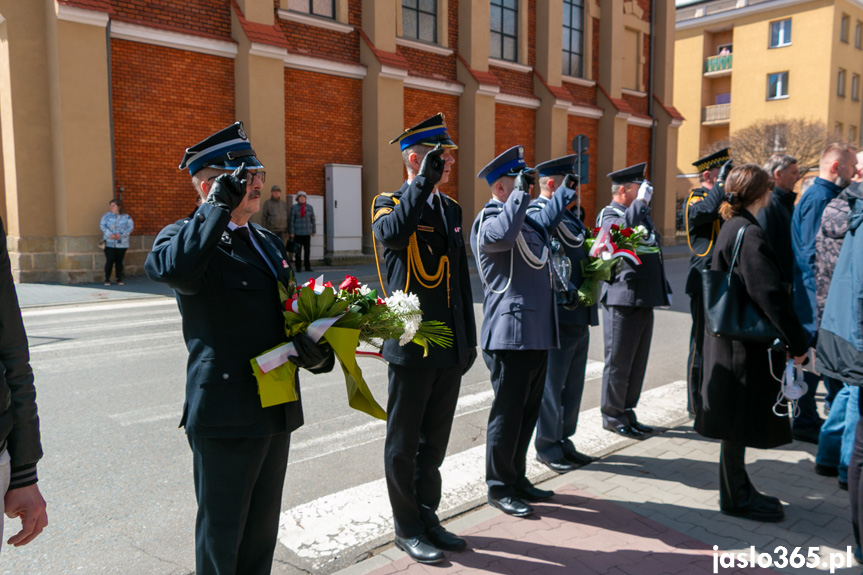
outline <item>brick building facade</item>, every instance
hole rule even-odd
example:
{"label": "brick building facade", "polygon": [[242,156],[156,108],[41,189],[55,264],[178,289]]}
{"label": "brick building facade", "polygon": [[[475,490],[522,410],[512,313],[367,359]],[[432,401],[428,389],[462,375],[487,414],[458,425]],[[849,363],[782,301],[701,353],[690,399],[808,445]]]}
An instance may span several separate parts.
{"label": "brick building facade", "polygon": [[[515,53],[497,58],[491,52],[496,32],[488,3],[476,0],[436,0],[436,41],[419,41],[404,24],[412,19],[400,1],[346,0],[308,3],[310,12],[324,4],[325,14],[296,12],[299,2],[283,0],[51,0],[44,2],[0,1],[0,128],[3,160],[0,164],[0,214],[6,222],[16,280],[79,282],[98,280],[103,257],[97,248],[99,220],[112,197],[122,197],[136,224],[128,265],[132,274],[139,270],[154,236],[163,226],[190,213],[195,200],[188,174],[176,169],[185,147],[236,120],[241,120],[268,172],[267,188],[276,183],[289,194],[302,190],[315,197],[326,194],[325,164],[362,165],[362,206],[368,206],[376,193],[397,189],[405,175],[398,150],[387,143],[404,129],[437,112],[444,112],[449,130],[460,147],[454,175],[443,190],[461,203],[470,219],[489,197],[488,187],[475,174],[497,154],[514,145],[524,144],[530,165],[569,153],[572,138],[583,133],[590,139],[589,183],[581,189],[588,220],[611,198],[606,172],[646,160],[658,192],[653,217],[665,231],[673,229],[673,191],[676,130],[682,119],[670,104],[674,11],[672,0],[519,0],[513,14]],[[563,74],[561,13],[577,9],[582,42],[571,44],[583,62],[583,73]],[[371,249],[368,215],[363,209],[363,252]]]}

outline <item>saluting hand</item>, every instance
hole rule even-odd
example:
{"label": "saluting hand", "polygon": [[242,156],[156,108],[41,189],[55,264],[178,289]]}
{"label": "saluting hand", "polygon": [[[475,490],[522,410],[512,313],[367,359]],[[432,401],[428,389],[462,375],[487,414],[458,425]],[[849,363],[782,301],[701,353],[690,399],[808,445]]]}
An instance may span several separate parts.
{"label": "saluting hand", "polygon": [[243,162],[235,171],[229,174],[223,174],[218,176],[210,188],[207,198],[207,203],[224,208],[231,212],[239,206],[246,194],[246,166]]}
{"label": "saluting hand", "polygon": [[523,170],[515,177],[514,188],[515,191],[530,192],[530,187],[534,185],[535,179],[528,170]]}
{"label": "saluting hand", "polygon": [[419,175],[424,177],[431,185],[436,185],[442,178],[446,163],[443,157],[444,150],[440,143],[436,147],[426,154],[419,169]]}

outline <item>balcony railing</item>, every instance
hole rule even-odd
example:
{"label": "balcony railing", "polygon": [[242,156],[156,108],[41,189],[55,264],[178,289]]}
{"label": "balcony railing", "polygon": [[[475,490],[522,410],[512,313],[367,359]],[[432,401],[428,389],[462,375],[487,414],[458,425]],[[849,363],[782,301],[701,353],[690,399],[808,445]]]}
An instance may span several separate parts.
{"label": "balcony railing", "polygon": [[730,109],[731,103],[727,104],[723,104],[707,106],[703,109],[703,114],[702,123],[708,124],[713,123],[726,123],[730,121]]}
{"label": "balcony railing", "polygon": [[704,73],[708,74],[716,72],[731,71],[732,67],[732,54],[728,54],[724,55],[719,55],[706,58]]}

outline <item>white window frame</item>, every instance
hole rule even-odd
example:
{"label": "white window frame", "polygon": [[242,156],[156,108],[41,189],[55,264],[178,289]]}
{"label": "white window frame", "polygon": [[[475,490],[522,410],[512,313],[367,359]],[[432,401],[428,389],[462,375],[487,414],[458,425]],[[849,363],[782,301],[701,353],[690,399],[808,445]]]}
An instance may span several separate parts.
{"label": "white window frame", "polygon": [[851,99],[854,101],[860,101],[860,82],[861,76],[858,74],[852,74],[851,89]]}
{"label": "white window frame", "polygon": [[[778,20],[770,22],[769,37],[768,43],[770,49],[791,46],[792,29],[792,18],[785,18],[787,19]],[[779,32],[776,44],[773,44],[774,30],[774,26],[779,26]],[[782,24],[787,24],[787,28]]]}
{"label": "white window frame", "polygon": [[[788,84],[790,84],[790,80],[789,71],[781,71],[783,72],[769,73],[767,76],[767,100],[769,101],[787,99],[789,96]],[[777,95],[773,97],[770,96],[770,91],[771,77],[773,76],[778,76],[777,89]],[[784,74],[785,80],[783,83],[782,78]]]}
{"label": "white window frame", "polygon": [[843,13],[841,17],[840,26],[840,41],[844,43],[849,43],[850,27],[850,16]]}
{"label": "white window frame", "polygon": [[846,95],[846,83],[847,71],[843,68],[839,68],[837,75],[837,95],[844,98]]}

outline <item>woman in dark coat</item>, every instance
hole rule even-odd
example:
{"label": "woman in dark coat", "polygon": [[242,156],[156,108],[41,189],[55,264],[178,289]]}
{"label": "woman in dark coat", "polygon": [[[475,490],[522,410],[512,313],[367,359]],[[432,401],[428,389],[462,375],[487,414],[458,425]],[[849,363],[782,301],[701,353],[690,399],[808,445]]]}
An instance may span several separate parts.
{"label": "woman in dark coat", "polygon": [[795,315],[791,295],[782,283],[779,263],[755,217],[757,213],[769,200],[769,175],[755,164],[744,164],[730,172],[726,185],[727,199],[720,207],[720,214],[725,221],[716,240],[711,269],[725,271],[729,269],[736,236],[741,226],[747,226],[737,262],[732,273],[740,279],[749,297],[776,326],[789,354],[769,350],[767,345],[750,343],[706,335],[704,347],[704,377],[701,390],[702,406],[696,417],[695,430],[703,436],[721,440],[720,467],[720,508],[723,513],[761,521],[780,521],[785,517],[782,505],[778,498],[761,495],[750,482],[744,466],[745,447],[770,448],[792,442],[791,419],[786,415],[778,416],[772,411],[781,386],[770,370],[770,353],[776,377],[781,377],[787,357],[793,356],[801,363],[808,348],[808,336]]}

